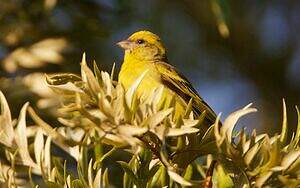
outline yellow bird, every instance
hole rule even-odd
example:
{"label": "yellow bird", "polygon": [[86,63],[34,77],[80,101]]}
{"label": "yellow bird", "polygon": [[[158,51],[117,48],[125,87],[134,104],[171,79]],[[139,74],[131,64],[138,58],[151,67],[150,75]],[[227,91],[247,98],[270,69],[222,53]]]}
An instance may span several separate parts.
{"label": "yellow bird", "polygon": [[174,96],[175,98],[175,119],[181,115],[183,116],[188,103],[192,98],[192,108],[195,116],[199,116],[202,112],[206,111],[205,124],[208,126],[214,123],[217,115],[214,112],[200,96],[187,79],[172,66],[168,64],[166,50],[159,37],[151,32],[147,31],[138,31],[130,36],[129,38],[118,43],[119,46],[125,50],[124,62],[123,63],[119,75],[119,82],[127,89],[133,84],[136,79],[140,77],[142,73],[147,72],[137,89],[137,95],[147,94],[162,85],[164,86],[163,89],[162,100],[166,106],[170,104]]}

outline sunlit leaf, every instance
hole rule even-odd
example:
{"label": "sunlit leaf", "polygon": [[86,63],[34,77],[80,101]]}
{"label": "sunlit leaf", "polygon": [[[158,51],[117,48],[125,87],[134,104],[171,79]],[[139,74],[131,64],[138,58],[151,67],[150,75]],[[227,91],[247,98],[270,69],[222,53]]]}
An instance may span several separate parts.
{"label": "sunlit leaf", "polygon": [[284,98],[283,100],[283,117],[282,126],[282,130],[280,136],[280,140],[282,143],[286,142],[287,138],[287,117],[286,106]]}
{"label": "sunlit leaf", "polygon": [[175,172],[171,170],[168,170],[168,173],[171,178],[175,181],[181,185],[186,186],[191,186],[194,185],[190,182],[186,180],[181,176]]}
{"label": "sunlit leaf", "polygon": [[21,157],[22,162],[27,165],[29,166],[36,167],[36,165],[32,159],[29,153],[28,148],[28,144],[26,134],[26,111],[29,104],[30,103],[25,103],[27,104],[24,104],[20,112],[20,113],[17,125],[15,139],[19,149],[19,153]]}
{"label": "sunlit leaf", "polygon": [[134,95],[139,85],[144,77],[148,71],[148,70],[144,72],[143,72],[136,80],[131,86],[126,93],[125,97],[127,106],[130,108],[131,108]]}
{"label": "sunlit leaf", "polygon": [[14,136],[14,132],[11,117],[11,113],[7,102],[2,92],[0,90],[0,102],[1,106],[0,123],[0,135],[1,137],[0,142],[9,147],[12,147],[13,143]]}
{"label": "sunlit leaf", "polygon": [[219,164],[218,164],[215,169],[213,173],[212,182],[213,180],[213,187],[225,187],[223,188],[229,187],[227,188],[231,187],[234,187],[234,183],[231,177],[230,178],[230,174],[226,172],[224,168]]}
{"label": "sunlit leaf", "polygon": [[286,169],[296,160],[300,157],[300,150],[296,150],[298,151],[293,151],[289,153],[283,158],[281,162],[281,166],[285,169]]}
{"label": "sunlit leaf", "polygon": [[189,134],[196,133],[200,130],[199,129],[190,127],[187,127],[183,128],[169,128],[166,134],[166,136],[179,136]]}
{"label": "sunlit leaf", "polygon": [[29,68],[38,68],[43,66],[47,64],[48,63],[52,63],[56,64],[60,63],[64,60],[61,54],[63,50],[67,48],[68,44],[66,40],[62,38],[49,38],[40,41],[28,47],[21,47],[16,49],[3,60],[3,64],[6,71],[10,72],[14,72],[18,69],[19,65],[20,67]]}
{"label": "sunlit leaf", "polygon": [[240,117],[241,117],[249,113],[255,112],[258,111],[254,108],[250,108],[250,105],[248,105],[248,106],[229,115],[225,120],[221,128],[221,133],[224,137],[226,135],[228,141],[231,141],[232,136],[232,132],[236,123]]}
{"label": "sunlit leaf", "polygon": [[131,168],[127,163],[122,161],[118,161],[118,162],[121,166],[124,171],[134,183],[136,185],[140,184],[138,182],[138,180]]}
{"label": "sunlit leaf", "polygon": [[150,129],[154,128],[160,124],[166,117],[172,113],[173,109],[171,108],[168,109],[163,111],[158,112],[150,117],[146,120],[145,124],[149,125]]}
{"label": "sunlit leaf", "polygon": [[44,141],[43,134],[41,130],[38,130],[34,141],[34,151],[36,163],[37,163],[39,167],[40,165],[41,159],[41,155],[42,151],[44,148]]}

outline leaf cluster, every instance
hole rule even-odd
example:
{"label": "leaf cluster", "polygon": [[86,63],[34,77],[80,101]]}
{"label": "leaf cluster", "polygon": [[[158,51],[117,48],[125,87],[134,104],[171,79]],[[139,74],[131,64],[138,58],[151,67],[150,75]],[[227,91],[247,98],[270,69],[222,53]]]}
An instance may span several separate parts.
{"label": "leaf cluster", "polygon": [[[162,93],[162,87],[154,89],[149,95],[136,96],[136,90],[144,75],[143,73],[128,90],[124,89],[121,84],[113,80],[114,66],[111,74],[99,70],[95,62],[92,71],[88,66],[84,55],[81,64],[81,76],[69,73],[46,75],[48,86],[54,91],[61,101],[56,125],[50,125],[40,118],[33,108],[27,103],[22,107],[18,120],[12,119],[9,107],[3,94],[0,95],[1,109],[0,121],[1,133],[0,141],[2,153],[0,163],[0,181],[10,187],[28,186],[67,187],[109,187],[117,184],[112,180],[115,176],[106,161],[119,165],[119,170],[123,177],[123,187],[179,187],[183,186],[206,187],[257,187],[276,186],[296,187],[300,185],[300,151],[299,147],[300,131],[300,119],[298,123],[296,133],[289,139],[287,135],[287,119],[285,103],[283,103],[284,112],[282,130],[280,134],[273,136],[265,134],[256,135],[255,129],[249,136],[244,129],[234,133],[234,128],[238,120],[243,116],[257,110],[249,105],[229,115],[221,126],[218,117],[214,125],[206,130],[201,127],[205,112],[196,118],[191,109],[192,100],[188,105],[185,113],[178,119],[174,118],[174,102],[167,107],[159,103]],[[121,160],[115,160],[115,156],[121,152],[126,153],[127,159]],[[55,147],[65,152],[64,157],[54,154]],[[72,165],[77,167],[75,171],[68,167],[68,163],[72,163],[67,156],[76,162]],[[43,184],[38,183],[33,176],[41,177]],[[25,120],[28,113],[33,123]],[[298,118],[300,115],[297,107]]]}

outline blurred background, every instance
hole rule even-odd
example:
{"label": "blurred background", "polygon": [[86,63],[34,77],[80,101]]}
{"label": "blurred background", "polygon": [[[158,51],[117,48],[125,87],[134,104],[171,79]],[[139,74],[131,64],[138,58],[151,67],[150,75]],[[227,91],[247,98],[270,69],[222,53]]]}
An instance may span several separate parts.
{"label": "blurred background", "polygon": [[109,71],[115,61],[118,71],[122,61],[123,52],[114,44],[138,30],[149,30],[159,35],[167,47],[169,61],[188,77],[200,94],[212,107],[216,113],[222,112],[222,118],[251,102],[259,111],[246,117],[244,121],[239,122],[240,127],[256,128],[260,132],[266,132],[273,134],[281,129],[282,113],[282,98],[286,99],[288,112],[289,124],[291,130],[296,128],[296,112],[294,106],[300,104],[300,1],[259,1],[247,0],[241,1],[219,0],[89,0],[82,1],[78,0],[71,1],[56,0],[0,0],[0,88],[7,97],[14,117],[17,117],[21,105],[28,101],[49,121],[57,122],[51,115],[51,107],[55,106],[57,102],[51,96],[51,92],[44,84],[43,73],[64,72],[79,73],[79,64],[83,52],[86,52],[89,61],[95,60],[102,70]]}

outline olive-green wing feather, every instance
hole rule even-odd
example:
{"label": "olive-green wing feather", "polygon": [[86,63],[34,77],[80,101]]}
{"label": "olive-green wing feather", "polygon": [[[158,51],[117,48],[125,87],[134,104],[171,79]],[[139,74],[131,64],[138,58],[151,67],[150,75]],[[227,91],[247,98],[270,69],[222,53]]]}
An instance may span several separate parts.
{"label": "olive-green wing feather", "polygon": [[193,87],[189,81],[172,66],[164,62],[156,62],[155,65],[158,71],[160,72],[162,81],[165,86],[172,90],[176,93],[187,103],[193,98],[192,104],[193,110],[193,111],[197,116],[199,115],[204,111],[206,111],[206,120],[207,120],[209,124],[213,124],[215,122],[216,116],[216,115],[213,111],[208,105],[199,95],[197,92]]}

